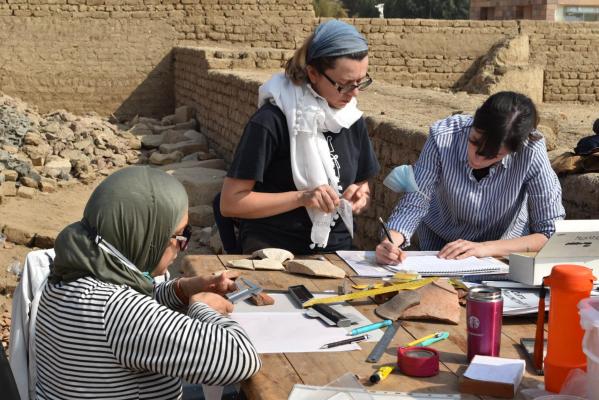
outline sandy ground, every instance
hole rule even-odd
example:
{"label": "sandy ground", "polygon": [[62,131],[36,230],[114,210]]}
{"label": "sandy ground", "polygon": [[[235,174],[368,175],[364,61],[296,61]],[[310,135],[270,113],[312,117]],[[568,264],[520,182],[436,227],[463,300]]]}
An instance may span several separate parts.
{"label": "sandy ground", "polygon": [[[101,180],[97,180],[94,184],[86,185],[78,183],[65,188],[60,188],[57,192],[45,194],[38,191],[33,199],[26,199],[14,197],[4,197],[3,202],[0,206],[0,225],[8,224],[21,227],[34,232],[57,233],[65,226],[81,218],[86,201],[93,190]],[[22,264],[27,253],[33,249],[27,247],[8,243],[0,247],[0,312],[11,309],[12,293],[17,283],[17,276],[8,270],[11,263],[16,262]]]}

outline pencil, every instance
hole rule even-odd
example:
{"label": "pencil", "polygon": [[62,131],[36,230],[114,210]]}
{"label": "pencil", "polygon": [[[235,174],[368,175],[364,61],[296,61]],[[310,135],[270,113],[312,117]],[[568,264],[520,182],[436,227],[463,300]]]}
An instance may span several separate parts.
{"label": "pencil", "polygon": [[393,244],[394,244],[394,242],[387,227],[385,223],[382,219],[383,218],[379,217],[379,221],[381,224],[385,234],[388,240]]}

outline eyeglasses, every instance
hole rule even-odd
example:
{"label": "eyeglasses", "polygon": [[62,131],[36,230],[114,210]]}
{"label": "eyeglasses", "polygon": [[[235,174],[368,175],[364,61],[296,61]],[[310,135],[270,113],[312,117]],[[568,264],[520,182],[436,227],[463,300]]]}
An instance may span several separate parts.
{"label": "eyeglasses", "polygon": [[191,225],[187,224],[184,229],[182,233],[182,235],[175,235],[171,236],[171,238],[176,240],[180,250],[185,251],[189,244],[192,234],[192,229]]}
{"label": "eyeglasses", "polygon": [[322,74],[336,89],[340,94],[345,94],[357,89],[361,91],[365,90],[373,81],[373,80],[367,73],[364,79],[357,84],[347,84],[343,85],[339,84],[332,79],[323,71]]}

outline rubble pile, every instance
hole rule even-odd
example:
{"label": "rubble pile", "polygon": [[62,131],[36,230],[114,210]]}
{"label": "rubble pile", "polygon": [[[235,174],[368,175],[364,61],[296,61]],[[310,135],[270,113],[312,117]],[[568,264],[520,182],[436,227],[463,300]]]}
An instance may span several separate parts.
{"label": "rubble pile", "polygon": [[56,186],[74,180],[86,183],[95,180],[98,174],[106,175],[111,168],[139,162],[141,142],[133,133],[127,131],[127,126],[118,126],[94,114],[79,116],[60,110],[43,115],[22,101],[0,94],[0,195],[19,195],[27,197],[38,189],[44,192],[54,191]]}

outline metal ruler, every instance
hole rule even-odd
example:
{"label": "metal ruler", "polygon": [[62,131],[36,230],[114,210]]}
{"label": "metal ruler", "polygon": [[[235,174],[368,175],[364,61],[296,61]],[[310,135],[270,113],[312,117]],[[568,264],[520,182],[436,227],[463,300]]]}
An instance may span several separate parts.
{"label": "metal ruler", "polygon": [[382,337],[375,346],[367,358],[366,361],[370,363],[374,363],[378,362],[381,357],[388,347],[391,341],[395,335],[401,325],[400,321],[395,321],[392,325],[387,327]]}
{"label": "metal ruler", "polygon": [[438,279],[439,278],[434,277],[403,283],[396,284],[384,287],[367,290],[358,291],[345,295],[310,299],[302,304],[304,308],[312,306],[316,304],[323,304],[336,303],[387,293],[402,290],[412,290],[420,288]]}
{"label": "metal ruler", "polygon": [[244,300],[248,298],[261,292],[263,288],[251,281],[247,279],[241,277],[236,282],[238,290],[234,292],[226,294],[227,299],[232,303],[236,303]]}

